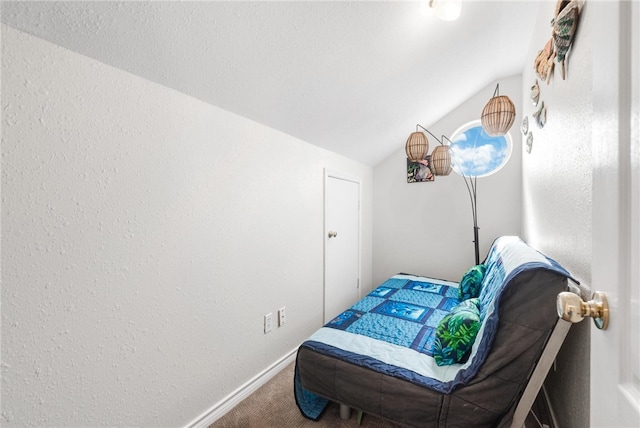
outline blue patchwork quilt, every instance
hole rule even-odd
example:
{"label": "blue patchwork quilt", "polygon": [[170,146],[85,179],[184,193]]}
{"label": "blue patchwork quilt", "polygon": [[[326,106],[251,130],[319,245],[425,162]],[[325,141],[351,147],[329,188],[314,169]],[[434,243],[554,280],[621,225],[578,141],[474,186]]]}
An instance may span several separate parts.
{"label": "blue patchwork quilt", "polygon": [[[334,356],[385,373],[393,373],[397,376],[418,383],[436,374],[432,370],[448,371],[435,365],[432,349],[437,325],[450,310],[459,303],[457,283],[429,278],[400,274],[390,278],[361,300],[329,322],[308,339],[303,345],[323,354]],[[294,382],[297,403],[303,414],[312,420],[318,420],[329,401],[303,389],[296,370]]]}
{"label": "blue patchwork quilt", "polygon": [[405,275],[395,275],[350,308],[325,325],[326,329],[333,329],[383,341],[398,346],[404,347],[429,356],[433,355],[431,350],[437,325],[448,312],[459,303],[456,283]]}

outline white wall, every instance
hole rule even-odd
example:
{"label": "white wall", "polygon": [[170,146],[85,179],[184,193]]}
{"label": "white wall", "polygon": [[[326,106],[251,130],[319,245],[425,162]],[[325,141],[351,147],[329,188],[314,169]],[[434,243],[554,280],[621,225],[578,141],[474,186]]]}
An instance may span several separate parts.
{"label": "white wall", "polygon": [[[555,2],[541,2],[536,26],[527,55],[531,60],[523,72],[523,109],[528,115],[534,138],[531,154],[523,152],[523,227],[525,239],[532,245],[560,262],[579,280],[589,288],[591,280],[592,216],[592,167],[591,142],[593,116],[592,91],[592,49],[600,31],[607,31],[598,22],[597,17],[590,13],[588,1],[583,9],[575,41],[566,61],[566,79],[562,80],[558,65],[549,85],[539,80],[541,91],[540,99],[547,107],[547,124],[540,130],[533,122],[532,112],[536,110],[530,100],[530,89],[536,78],[533,68],[534,57],[550,37],[550,22],[555,10]],[[556,362],[555,368],[548,377],[547,384],[555,410],[564,427],[589,427],[589,321],[573,326]]]}
{"label": "white wall", "polygon": [[[470,198],[463,178],[453,171],[449,176],[436,177],[434,182],[418,183],[407,183],[406,172],[406,155],[404,149],[406,139],[415,129],[415,123],[407,123],[407,134],[397,141],[398,151],[374,168],[374,263],[373,280],[377,283],[398,272],[405,272],[459,281],[466,270],[475,263],[473,239],[473,225]],[[522,141],[519,126],[521,119],[521,109],[517,108],[515,123],[511,130],[513,141],[513,151],[510,160],[500,171],[491,176],[477,179],[477,200],[480,252],[480,260],[484,259],[494,239],[502,235],[521,235],[521,161]],[[471,121],[480,119],[482,109],[493,95],[496,83],[500,83],[500,94],[509,96],[516,106],[522,105],[522,80],[519,76],[502,79],[487,86],[435,124],[420,123],[439,138],[442,134],[449,137],[461,126]],[[430,153],[438,143],[428,135],[430,143]]]}
{"label": "white wall", "polygon": [[[362,178],[363,202],[362,284],[371,288],[372,169],[166,88],[4,26],[2,28],[2,426],[180,426],[187,423],[294,348],[322,323],[323,263],[323,167]],[[289,324],[263,335],[263,315],[286,304]]]}
{"label": "white wall", "polygon": [[[592,101],[591,95],[592,75],[592,46],[596,31],[587,5],[583,11],[573,47],[566,62],[566,79],[562,80],[559,66],[557,65],[550,84],[538,79],[541,92],[540,99],[547,107],[547,124],[541,129],[534,125],[532,114],[536,109],[530,100],[530,88],[537,79],[532,66],[525,68],[523,74],[523,110],[528,114],[534,138],[531,154],[523,153],[523,221],[524,233],[534,245],[562,258],[562,264],[574,274],[589,282],[591,255],[591,174],[592,168],[591,145]],[[542,4],[528,54],[532,64],[537,52],[550,37],[549,22],[554,13],[555,5],[548,2]]]}

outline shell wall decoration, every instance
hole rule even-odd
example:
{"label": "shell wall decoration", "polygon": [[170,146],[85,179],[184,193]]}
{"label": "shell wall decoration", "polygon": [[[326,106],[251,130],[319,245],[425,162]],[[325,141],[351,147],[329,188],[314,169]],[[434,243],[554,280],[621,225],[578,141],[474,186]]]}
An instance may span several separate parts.
{"label": "shell wall decoration", "polygon": [[546,43],[543,49],[539,51],[534,61],[534,69],[539,78],[549,84],[554,67],[554,62],[560,65],[562,79],[565,80],[566,75],[565,68],[565,64],[568,52],[573,44],[574,36],[578,25],[581,7],[585,0],[558,0],[554,16],[551,22],[552,31],[550,39]]}

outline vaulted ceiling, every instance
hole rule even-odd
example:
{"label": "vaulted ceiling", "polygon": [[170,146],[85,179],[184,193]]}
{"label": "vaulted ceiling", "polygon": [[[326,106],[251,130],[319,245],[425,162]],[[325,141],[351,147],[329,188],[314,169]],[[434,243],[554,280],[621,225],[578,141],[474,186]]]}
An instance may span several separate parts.
{"label": "vaulted ceiling", "polygon": [[196,1],[192,2],[146,1],[2,2],[2,22],[10,26],[97,60],[166,86],[366,164],[375,165],[400,147],[417,123],[429,126],[496,79],[520,74],[525,66],[525,54],[536,19],[539,2],[514,0],[492,1],[464,0],[460,19],[453,22],[442,21],[433,16],[426,0],[419,2],[397,1]]}

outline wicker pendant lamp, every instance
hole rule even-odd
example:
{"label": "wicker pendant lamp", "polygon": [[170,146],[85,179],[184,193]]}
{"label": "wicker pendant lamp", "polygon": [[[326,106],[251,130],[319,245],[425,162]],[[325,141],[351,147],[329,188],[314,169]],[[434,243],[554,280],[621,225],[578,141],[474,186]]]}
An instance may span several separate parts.
{"label": "wicker pendant lamp", "polygon": [[482,111],[481,118],[482,127],[489,136],[499,136],[504,135],[509,131],[515,120],[515,104],[506,96],[499,96],[499,85],[498,83],[494,95],[485,106]]}
{"label": "wicker pendant lamp", "polygon": [[406,142],[405,147],[405,151],[408,159],[412,162],[418,162],[426,159],[428,154],[429,144],[427,136],[417,128],[421,128],[433,137],[440,145],[435,148],[432,153],[429,164],[429,168],[435,176],[445,176],[450,174],[452,170],[449,146],[443,144],[443,140],[447,139],[443,134],[442,141],[421,125],[416,124],[416,132],[411,133]]}
{"label": "wicker pendant lamp", "polygon": [[413,162],[417,162],[426,159],[429,147],[429,143],[426,136],[423,132],[418,131],[411,133],[406,142],[405,146],[406,156]]}
{"label": "wicker pendant lamp", "polygon": [[450,174],[452,170],[451,163],[451,159],[449,150],[449,146],[442,144],[434,149],[431,155],[431,163],[433,172],[437,176],[446,176]]}

